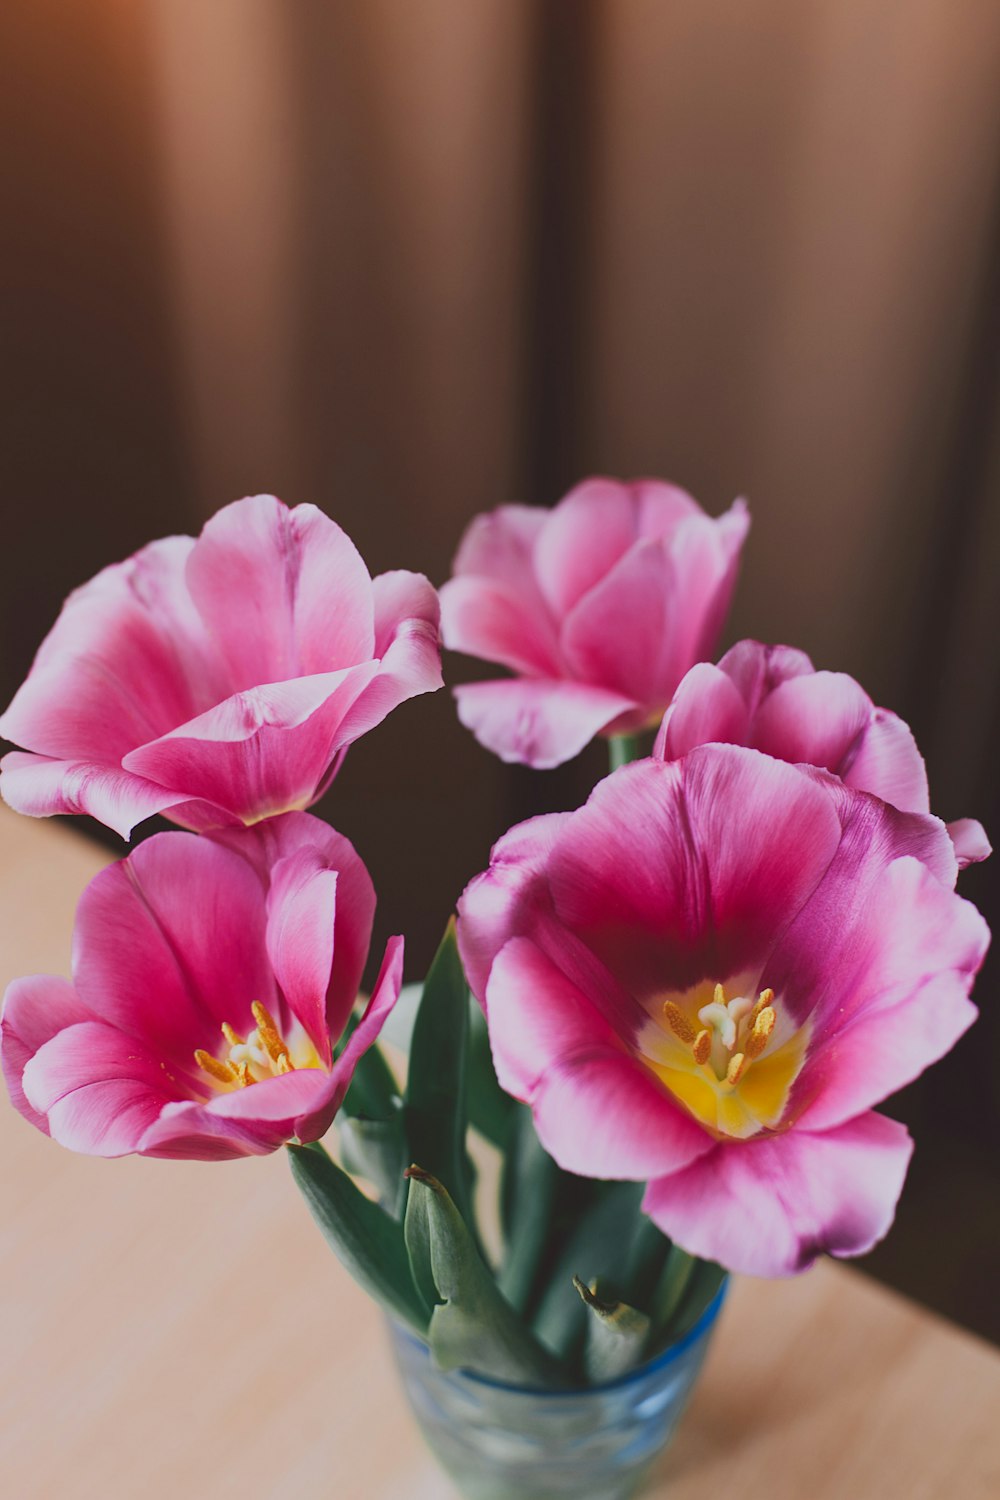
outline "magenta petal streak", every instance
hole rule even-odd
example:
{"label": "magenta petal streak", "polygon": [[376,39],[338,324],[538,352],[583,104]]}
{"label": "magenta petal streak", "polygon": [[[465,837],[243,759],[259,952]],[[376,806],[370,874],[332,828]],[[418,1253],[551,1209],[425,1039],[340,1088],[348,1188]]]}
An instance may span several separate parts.
{"label": "magenta petal streak", "polygon": [[69,597],[23,684],[0,721],[0,733],[23,748],[4,758],[0,789],[11,807],[32,815],[87,812],[127,838],[135,825],[158,811],[195,830],[242,824],[311,805],[327,786],[346,749],[406,699],[441,687],[437,595],[423,576],[398,571],[373,579],[347,535],[313,505],[290,509],[272,496],[254,496],[224,508],[207,523],[200,538],[167,538],[99,574]]}
{"label": "magenta petal streak", "polygon": [[543,768],[553,767],[577,755],[594,736],[634,732],[656,721],[687,669],[712,653],[733,589],[749,516],[741,500],[717,521],[708,517],[687,493],[654,479],[627,483],[599,477],[578,485],[551,512],[507,505],[472,521],[457,552],[453,578],[441,589],[442,631],[447,647],[510,669],[513,679],[471,684],[456,689],[460,718],[482,744],[505,760]]}
{"label": "magenta petal streak", "polygon": [[217,836],[175,832],[156,835],[93,880],[81,899],[74,936],[73,984],[46,975],[17,980],[8,988],[0,1024],[0,1056],[12,1102],[31,1122],[71,1149],[98,1155],[139,1154],[214,1159],[270,1152],[288,1140],[312,1141],[326,1132],[346,1092],[357,1060],[376,1038],[398,995],[402,979],[402,938],[391,939],[371,1001],[338,1060],[332,1054],[353,1009],[370,941],[375,899],[368,872],[347,840],[308,813],[291,813],[248,829],[230,829]]}
{"label": "magenta petal streak", "polygon": [[[803,1269],[820,1253],[859,1254],[883,1235],[891,1222],[912,1146],[904,1129],[871,1109],[949,1050],[976,1017],[968,994],[988,946],[989,932],[977,911],[953,892],[957,861],[946,827],[925,812],[904,812],[818,768],[789,764],[753,749],[712,743],[691,748],[677,761],[647,760],[622,768],[596,787],[584,808],[520,825],[497,843],[489,869],[470,884],[459,905],[459,941],[472,987],[485,1008],[499,1082],[531,1107],[542,1142],[563,1168],[583,1175],[648,1181],[645,1210],[683,1249],[751,1274],[784,1275]],[[864,719],[857,693],[844,685],[837,712],[815,727],[835,747],[842,713]],[[730,687],[710,679],[712,700],[732,724],[741,714]],[[811,680],[802,658],[788,654],[789,681]]]}

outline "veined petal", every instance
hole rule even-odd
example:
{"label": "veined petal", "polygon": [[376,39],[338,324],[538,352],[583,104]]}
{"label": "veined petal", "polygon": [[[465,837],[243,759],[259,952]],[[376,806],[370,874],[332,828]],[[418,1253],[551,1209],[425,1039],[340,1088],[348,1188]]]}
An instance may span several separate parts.
{"label": "veined petal", "polygon": [[180,800],[176,792],[119,767],[82,761],[58,760],[14,750],[5,756],[0,764],[0,792],[7,804],[16,811],[33,816],[48,816],[54,814],[89,814],[128,840],[135,826],[154,814],[172,810]]}
{"label": "veined petal", "polygon": [[119,1156],[135,1151],[144,1132],[158,1116],[165,1103],[183,1097],[187,1093],[156,1056],[134,1038],[105,1023],[90,1020],[72,1024],[44,1043],[23,1069],[22,1086],[30,1107],[46,1117],[52,1137],[70,1149],[99,1156]]}
{"label": "veined petal", "polygon": [[792,1131],[762,1139],[719,1145],[681,1171],[650,1181],[642,1206],[659,1228],[690,1254],[717,1261],[733,1271],[756,1276],[785,1276],[806,1270],[822,1252],[844,1257],[863,1254],[882,1238],[890,1227],[912,1150],[912,1141],[902,1124],[870,1112],[827,1132]]}
{"label": "veined petal", "polygon": [[[588,478],[573,489],[551,510],[535,541],[533,555],[535,575],[554,616],[564,616],[639,539],[639,503],[631,485],[608,478]],[[651,527],[651,534],[661,534]],[[674,495],[673,487],[665,486]]]}
{"label": "veined petal", "polygon": [[151,743],[138,747],[125,757],[126,768],[152,781],[182,789],[185,797],[213,804],[232,816],[249,822],[312,803],[334,757],[344,742],[344,723],[359,697],[377,675],[380,664],[372,660],[341,671],[264,685],[243,692]]}
{"label": "veined petal", "polygon": [[505,761],[525,763],[537,769],[549,769],[574,757],[601,731],[621,715],[637,707],[636,701],[604,689],[570,681],[516,679],[468,684],[454,689],[460,721],[475,734],[478,741]]}
{"label": "veined petal", "polygon": [[[826,962],[831,978],[813,1009],[813,1044],[796,1088],[797,1098],[809,1102],[799,1122],[803,1129],[826,1130],[856,1116],[904,1086],[946,1053],[977,1017],[968,995],[989,944],[989,929],[974,907],[941,885],[916,858],[902,858],[889,865],[869,890],[854,917],[828,946]],[[781,953],[774,955],[777,974],[782,973]]]}
{"label": "veined petal", "polygon": [[487,982],[492,961],[511,936],[531,934],[539,913],[550,911],[544,867],[559,830],[571,814],[553,813],[536,817],[514,827],[493,846],[489,868],[469,883],[458,903],[457,939],[463,966],[472,991],[481,1004],[485,1005]]}
{"label": "veined petal", "polygon": [[231,675],[231,691],[242,691],[260,683],[338,671],[370,660],[374,647],[374,610],[370,574],[352,542],[337,524],[311,504],[289,509],[273,496],[257,495],[224,507],[207,522],[187,561],[187,583],[197,608],[218,643]]}
{"label": "veined petal", "polygon": [[738,746],[702,746],[672,765],[649,759],[626,767],[601,782],[560,833],[546,867],[557,919],[579,935],[614,974],[640,999],[665,990],[686,990],[707,977],[724,980],[763,961],[781,930],[809,900],[823,878],[840,844],[841,826],[831,791],[800,770]]}
{"label": "veined petal", "polygon": [[680,683],[665,714],[656,738],[653,753],[656,758],[669,761],[677,760],[699,745],[708,743],[747,744],[749,715],[746,703],[730,677],[718,667],[701,662],[689,670]]}
{"label": "veined petal", "polygon": [[78,908],[73,950],[74,983],[79,997],[93,1015],[141,1042],[172,1068],[192,1071],[195,1048],[216,1052],[223,1020],[244,1032],[252,1028],[251,1002],[259,1000],[271,1006],[276,990],[265,947],[265,890],[251,865],[213,840],[173,831],[153,836],[138,846],[127,860],[101,871],[85,890]]}
{"label": "veined petal", "polygon": [[711,1149],[712,1139],[673,1103],[587,997],[539,948],[524,938],[510,940],[492,965],[487,991],[491,1041],[498,1078],[503,1088],[531,1106],[539,1136],[546,1149],[564,1169],[592,1176],[640,1180],[659,1173],[675,1170]]}
{"label": "veined petal", "polygon": [[0,1020],[0,1063],[12,1102],[22,1115],[44,1133],[49,1134],[48,1119],[28,1102],[21,1084],[25,1067],[38,1050],[65,1028],[92,1018],[68,982],[55,976],[42,975],[16,979],[7,988]]}
{"label": "veined petal", "polygon": [[946,828],[953,844],[956,858],[959,869],[965,868],[970,864],[980,862],[990,856],[992,849],[984,828],[976,819],[960,819],[949,823]]}

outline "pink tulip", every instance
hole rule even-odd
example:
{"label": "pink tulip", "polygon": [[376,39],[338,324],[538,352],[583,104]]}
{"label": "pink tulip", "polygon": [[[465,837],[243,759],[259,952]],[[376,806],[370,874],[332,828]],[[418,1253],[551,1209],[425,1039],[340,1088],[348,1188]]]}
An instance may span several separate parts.
{"label": "pink tulip", "polygon": [[630,733],[657,721],[686,670],[712,653],[730,600],[749,516],[741,500],[719,519],[710,519],[684,491],[655,479],[626,483],[596,477],[577,486],[552,511],[508,505],[473,520],[459,547],[452,580],[441,589],[443,639],[449,648],[510,668],[515,678],[467,685],[456,689],[459,717],[485,747],[504,759],[544,769],[575,757],[596,734]]}
{"label": "pink tulip", "polygon": [[93,880],[78,905],[72,983],[49,975],[18,979],[7,990],[0,1025],[0,1055],[12,1102],[32,1123],[70,1149],[101,1156],[141,1155],[212,1160],[267,1153],[290,1140],[313,1141],[325,1134],[346,1092],[357,1061],[374,1040],[398,995],[402,974],[402,938],[390,939],[371,1001],[337,1060],[332,1052],[351,1015],[369,946],[375,902],[370,875],[348,841],[312,815],[295,812],[246,829],[202,836],[174,831],[153,836]]}
{"label": "pink tulip", "polygon": [[35,815],[84,811],[128,838],[133,826],[158,811],[195,830],[246,822],[309,806],[325,790],[346,748],[409,697],[441,687],[437,595],[423,576],[397,570],[372,579],[351,541],[335,523],[310,504],[290,510],[276,498],[262,495],[235,502],[210,519],[199,538],[173,537],[152,543],[123,563],[107,568],[70,596],[0,725],[0,734],[29,750],[4,757],[0,788],[11,807]]}
{"label": "pink tulip", "polygon": [[501,1086],[531,1107],[541,1141],[562,1167],[580,1175],[648,1181],[643,1208],[684,1250],[750,1274],[781,1275],[805,1269],[821,1251],[850,1256],[871,1248],[891,1223],[912,1147],[905,1128],[872,1108],[946,1052],[976,1017],[968,995],[989,941],[984,920],[952,890],[958,867],[944,824],[929,816],[901,812],[819,770],[788,765],[748,749],[711,744],[672,764],[650,759],[627,766],[600,783],[582,809],[521,824],[497,844],[489,870],[471,883],[460,905],[459,940],[472,987],[485,1006]]}
{"label": "pink tulip", "polygon": [[[925,763],[908,726],[892,712],[876,707],[860,685],[847,674],[816,671],[807,655],[795,649],[745,640],[733,647],[715,666],[703,662],[693,667],[680,684],[665,715],[655,743],[654,754],[664,760],[676,760],[698,745],[713,742],[750,746],[783,761],[808,764],[827,769],[850,786],[871,793],[903,811],[928,813],[930,807]],[[962,819],[948,825],[960,867],[986,858],[991,851],[983,826],[974,820]]]}

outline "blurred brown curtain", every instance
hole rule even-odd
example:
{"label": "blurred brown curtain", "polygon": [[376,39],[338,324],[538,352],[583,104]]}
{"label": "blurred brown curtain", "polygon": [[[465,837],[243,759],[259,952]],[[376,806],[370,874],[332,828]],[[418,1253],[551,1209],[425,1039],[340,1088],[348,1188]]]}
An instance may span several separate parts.
{"label": "blurred brown curtain", "polygon": [[[474,512],[514,498],[549,504],[584,472],[669,475],[717,511],[745,492],[755,520],[730,634],[799,643],[823,666],[846,669],[912,722],[928,758],[937,807],[947,818],[977,811],[1000,834],[995,748],[1000,734],[1000,378],[1000,113],[1000,10],[994,0],[166,0],[9,1],[4,10],[5,337],[5,506],[0,655],[5,692],[15,686],[67,588],[157,533],[191,529],[227,499],[262,488],[322,505],[352,533],[371,567],[416,566],[440,582],[463,525]],[[542,778],[492,762],[456,725],[445,695],[408,706],[350,757],[325,809],[356,840],[377,878],[385,930],[406,930],[418,972],[463,881],[484,863],[491,839],[518,815],[581,800],[601,755]],[[983,1191],[1000,1143],[994,1086],[1000,1035],[989,975],[979,991],[987,1014],[954,1056],[902,1104],[922,1140],[907,1213],[962,1214],[969,1262],[997,1245],[997,1201]],[[924,1267],[882,1265],[973,1322],[978,1314],[961,1286],[933,1287],[933,1244]],[[987,866],[965,877],[965,890],[995,915],[997,878]]]}

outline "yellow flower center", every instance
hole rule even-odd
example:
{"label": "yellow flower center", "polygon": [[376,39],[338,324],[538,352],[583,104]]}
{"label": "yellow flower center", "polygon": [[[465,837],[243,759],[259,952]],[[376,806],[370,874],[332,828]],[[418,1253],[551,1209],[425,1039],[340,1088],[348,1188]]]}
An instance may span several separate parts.
{"label": "yellow flower center", "polygon": [[754,1000],[740,993],[728,1000],[722,984],[703,983],[688,991],[661,997],[638,1041],[643,1061],[697,1120],[717,1135],[743,1139],[779,1125],[794,1081],[802,1066],[808,1038],[806,1027],[795,1028],[786,1014],[782,1017],[772,989],[764,988]]}
{"label": "yellow flower center", "polygon": [[321,1068],[322,1064],[314,1046],[303,1030],[291,1046],[281,1035],[270,1013],[262,1003],[255,1001],[251,1007],[256,1026],[244,1040],[227,1021],[220,1026],[226,1045],[222,1056],[215,1056],[203,1049],[196,1049],[194,1054],[197,1064],[221,1089],[228,1090],[244,1087],[301,1068]]}

